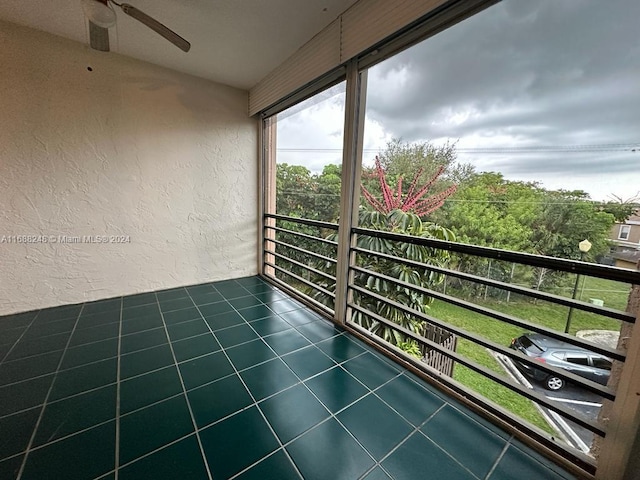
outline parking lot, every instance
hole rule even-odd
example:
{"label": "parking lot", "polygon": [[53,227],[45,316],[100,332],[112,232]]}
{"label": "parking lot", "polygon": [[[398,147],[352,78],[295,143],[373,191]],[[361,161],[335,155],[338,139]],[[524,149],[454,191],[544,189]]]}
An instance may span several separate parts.
{"label": "parking lot", "polygon": [[[567,408],[571,410],[575,413],[589,419],[596,420],[600,411],[602,403],[602,397],[578,387],[570,384],[566,386],[560,391],[552,392],[546,389],[539,383],[534,381],[532,384],[534,390],[546,396],[550,399],[561,403]],[[588,452],[594,437],[593,433],[567,420],[564,420],[560,417],[572,431],[566,431],[567,426],[561,425],[562,429],[569,438],[570,443],[584,451]],[[556,414],[551,414],[551,417],[555,419]]]}
{"label": "parking lot", "polygon": [[[571,384],[567,385],[561,390],[553,392],[544,388],[542,384],[522,375],[510,359],[501,355],[496,355],[496,358],[510,376],[523,385],[545,396],[551,400],[560,403],[566,408],[583,417],[594,420],[598,417],[602,403],[601,397]],[[585,453],[589,452],[594,436],[591,432],[573,423],[554,412],[542,407],[542,412],[548,422],[569,444]]]}

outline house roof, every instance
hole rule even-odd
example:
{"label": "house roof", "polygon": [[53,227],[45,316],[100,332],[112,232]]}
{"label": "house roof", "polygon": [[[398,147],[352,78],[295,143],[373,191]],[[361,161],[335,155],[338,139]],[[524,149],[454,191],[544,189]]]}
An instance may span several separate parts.
{"label": "house roof", "polygon": [[632,215],[624,222],[624,224],[635,225],[640,225],[640,214],[637,213]]}
{"label": "house roof", "polygon": [[[353,4],[356,0],[332,0],[310,1],[288,0],[127,0],[133,5],[166,25],[191,42],[191,50],[186,54],[146,27],[116,8],[117,23],[110,31],[111,51],[127,56],[239,88],[249,89]],[[88,45],[88,26],[79,0],[34,1],[4,0],[0,4],[0,19],[57,35]]]}
{"label": "house roof", "polygon": [[636,250],[634,251],[626,251],[616,252],[611,255],[614,259],[620,260],[637,264],[640,260],[640,250]]}

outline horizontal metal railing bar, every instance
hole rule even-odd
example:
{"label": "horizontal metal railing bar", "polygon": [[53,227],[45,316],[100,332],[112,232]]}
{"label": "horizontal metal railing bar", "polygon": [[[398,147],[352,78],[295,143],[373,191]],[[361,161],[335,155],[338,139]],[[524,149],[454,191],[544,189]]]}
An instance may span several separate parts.
{"label": "horizontal metal railing bar", "polygon": [[517,317],[490,309],[465,300],[408,283],[393,277],[359,267],[351,267],[351,270],[376,277],[395,284],[424,294],[451,304],[495,319],[509,324],[530,330],[565,342],[609,357],[624,362],[626,359],[626,354],[622,351],[605,347],[588,341],[582,340],[577,337],[528,322]]}
{"label": "horizontal metal railing bar", "polygon": [[529,425],[509,411],[466,386],[434,369],[416,358],[409,355],[395,347],[362,326],[351,321],[345,324],[345,328],[351,333],[365,341],[369,341],[384,354],[390,354],[397,363],[405,362],[436,384],[436,388],[444,388],[452,391],[443,390],[450,395],[453,391],[453,397],[458,399],[464,404],[477,407],[496,417],[514,430],[515,434],[527,439],[531,439],[543,445],[557,455],[582,469],[591,473],[595,472],[595,462],[592,458],[577,450],[570,450],[549,434],[540,430],[536,427]]}
{"label": "horizontal metal railing bar", "polygon": [[275,257],[291,263],[299,267],[328,279],[335,282],[336,280],[335,276],[331,275],[299,262],[279,253],[273,252],[268,252]]}
{"label": "horizontal metal railing bar", "polygon": [[473,282],[505,290],[557,304],[570,307],[592,313],[595,313],[606,317],[631,323],[635,323],[635,317],[627,312],[569,298],[541,291],[479,276],[445,268],[426,264],[412,260],[406,259],[399,257],[358,247],[353,247],[352,251],[363,254],[375,256],[393,261],[417,268],[435,272]]}
{"label": "horizontal metal railing bar", "polygon": [[[271,242],[277,245],[297,251],[303,254],[309,255],[324,261],[335,264],[337,263],[337,260],[314,252],[312,252],[302,248],[294,246],[285,242],[265,237],[263,242]],[[270,254],[275,253],[265,247],[264,252]]]}
{"label": "horizontal metal railing bar", "polygon": [[352,229],[352,233],[356,234],[425,246],[466,254],[499,260],[509,261],[527,265],[580,274],[632,284],[640,284],[640,271],[629,270],[621,268],[559,258],[479,246],[447,241],[431,238],[419,237],[357,227]]}
{"label": "horizontal metal railing bar", "polygon": [[261,275],[270,282],[276,285],[289,295],[298,300],[304,303],[306,302],[307,306],[317,311],[326,317],[328,313],[330,319],[334,314],[334,310],[328,306],[317,301],[311,297],[297,290],[285,282],[270,274],[262,273]]}
{"label": "horizontal metal railing bar", "polygon": [[350,285],[349,288],[360,293],[367,295],[379,301],[392,306],[397,309],[415,316],[426,322],[436,325],[449,331],[461,337],[494,351],[521,362],[575,383],[580,385],[587,390],[597,394],[607,399],[611,400],[615,400],[615,392],[608,388],[599,384],[569,372],[533,360],[517,351],[501,345],[435,318],[417,311],[411,308],[389,299],[357,285]]}
{"label": "horizontal metal railing bar", "polygon": [[273,218],[278,220],[289,221],[296,223],[322,228],[329,229],[337,231],[339,227],[337,223],[333,223],[301,218],[293,217],[282,215],[265,213],[265,217],[269,218]]}
{"label": "horizontal metal railing bar", "polygon": [[356,304],[349,302],[348,306],[353,309],[362,313],[389,327],[401,332],[416,341],[438,351],[442,354],[503,386],[551,410],[555,411],[579,425],[600,436],[604,437],[606,433],[602,426],[596,422],[577,416],[569,409],[554,403],[541,394],[517,384],[506,378],[502,377],[491,370],[453,351],[449,350],[434,342],[423,337]]}
{"label": "horizontal metal railing bar", "polygon": [[322,293],[334,299],[335,299],[335,294],[323,288],[318,286],[299,276],[289,271],[282,267],[267,261],[265,261],[264,264],[274,268],[274,269],[279,271],[289,276]]}
{"label": "horizontal metal railing bar", "polygon": [[286,229],[279,227],[265,225],[265,229],[269,229],[273,230],[277,232],[293,235],[311,240],[316,241],[327,244],[332,246],[337,247],[337,242],[314,236],[291,230]]}

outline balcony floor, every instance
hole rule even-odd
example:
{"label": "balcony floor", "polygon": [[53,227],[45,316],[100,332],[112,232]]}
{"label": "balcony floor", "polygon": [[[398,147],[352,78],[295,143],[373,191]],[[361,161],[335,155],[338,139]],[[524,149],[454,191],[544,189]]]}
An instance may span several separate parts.
{"label": "balcony floor", "polygon": [[508,435],[256,277],[245,278],[0,317],[0,479],[208,479],[386,479],[446,478],[451,479],[556,479],[572,477]]}

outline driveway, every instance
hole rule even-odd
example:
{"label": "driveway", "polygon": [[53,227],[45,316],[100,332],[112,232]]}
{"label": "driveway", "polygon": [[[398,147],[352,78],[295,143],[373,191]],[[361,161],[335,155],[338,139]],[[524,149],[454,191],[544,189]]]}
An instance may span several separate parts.
{"label": "driveway", "polygon": [[[560,391],[552,392],[544,388],[540,383],[533,381],[532,384],[534,390],[546,396],[550,399],[559,403],[576,414],[591,420],[596,420],[600,411],[602,401],[602,397],[573,385],[568,385]],[[564,420],[586,447],[590,447],[594,437],[594,434],[570,421]],[[584,449],[575,438],[571,443],[584,451]],[[565,432],[571,439],[572,435],[571,432]],[[563,426],[563,431],[567,428]]]}
{"label": "driveway", "polygon": [[[493,355],[503,367],[509,376],[524,386],[544,395],[552,401],[560,403],[577,415],[593,420],[597,419],[601,407],[602,397],[573,385],[566,385],[562,390],[553,392],[546,389],[541,384],[523,375],[515,366],[509,358],[499,354]],[[539,407],[547,422],[572,446],[588,454],[593,440],[594,434],[544,407]]]}

